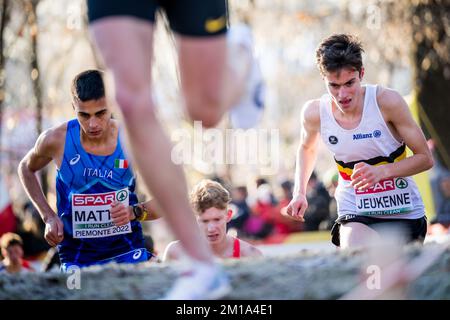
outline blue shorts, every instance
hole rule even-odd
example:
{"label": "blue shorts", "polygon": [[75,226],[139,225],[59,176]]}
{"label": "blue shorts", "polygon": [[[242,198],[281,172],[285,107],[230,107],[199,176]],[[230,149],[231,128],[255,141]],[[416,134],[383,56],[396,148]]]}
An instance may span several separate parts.
{"label": "blue shorts", "polygon": [[68,269],[73,266],[76,266],[80,268],[86,267],[94,265],[101,265],[106,264],[111,262],[120,263],[128,263],[133,264],[148,261],[153,255],[144,248],[139,248],[141,249],[136,249],[119,255],[114,257],[86,264],[72,263],[62,263],[60,267],[62,272],[67,272]]}

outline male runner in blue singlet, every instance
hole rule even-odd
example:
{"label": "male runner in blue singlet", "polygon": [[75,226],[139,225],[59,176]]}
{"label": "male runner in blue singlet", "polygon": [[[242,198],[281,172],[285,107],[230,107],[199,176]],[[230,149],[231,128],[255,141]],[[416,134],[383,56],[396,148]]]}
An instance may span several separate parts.
{"label": "male runner in blue singlet", "polygon": [[[35,145],[22,160],[19,166],[19,175],[26,191],[46,224],[45,237],[50,245],[57,246],[63,271],[73,264],[80,267],[114,261],[121,263],[134,263],[148,260],[141,226],[139,220],[153,219],[157,217],[151,200],[139,205],[135,191],[135,177],[121,144],[119,123],[111,117],[111,113],[105,98],[104,84],[101,72],[94,70],[89,70],[76,75],[72,84],[73,105],[77,118],[56,126],[47,130],[40,135]],[[49,206],[36,177],[36,173],[47,165],[53,160],[57,167],[56,183],[57,203],[57,213]]]}

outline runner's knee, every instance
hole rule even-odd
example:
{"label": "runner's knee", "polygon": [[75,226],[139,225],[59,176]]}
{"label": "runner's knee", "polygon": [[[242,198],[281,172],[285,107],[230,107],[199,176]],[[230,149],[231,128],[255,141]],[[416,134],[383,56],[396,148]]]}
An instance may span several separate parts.
{"label": "runner's knee", "polygon": [[195,121],[202,121],[202,125],[207,128],[216,126],[220,121],[223,114],[223,109],[222,105],[223,101],[218,94],[209,93],[195,96],[196,97],[187,95],[186,98],[187,108],[190,118]]}
{"label": "runner's knee", "polygon": [[214,127],[220,122],[221,116],[217,111],[203,110],[190,110],[189,113],[190,118],[194,121],[201,121],[203,127],[208,128]]}
{"label": "runner's knee", "polygon": [[116,89],[116,100],[122,112],[123,117],[126,121],[137,118],[144,118],[148,121],[156,120],[156,116],[154,111],[153,102],[149,90],[136,90],[128,88],[124,86]]}

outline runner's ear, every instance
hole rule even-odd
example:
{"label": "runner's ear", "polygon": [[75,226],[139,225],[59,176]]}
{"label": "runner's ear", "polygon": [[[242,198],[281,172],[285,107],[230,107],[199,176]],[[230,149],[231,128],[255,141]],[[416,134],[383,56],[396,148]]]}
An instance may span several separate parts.
{"label": "runner's ear", "polygon": [[362,80],[364,75],[365,70],[364,67],[361,67],[361,70],[359,72],[359,76],[360,80]]}

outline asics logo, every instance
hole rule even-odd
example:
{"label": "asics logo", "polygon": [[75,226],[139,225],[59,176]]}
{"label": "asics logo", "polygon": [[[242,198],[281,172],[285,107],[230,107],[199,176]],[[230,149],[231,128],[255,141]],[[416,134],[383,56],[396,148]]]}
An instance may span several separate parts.
{"label": "asics logo", "polygon": [[134,260],[136,260],[140,258],[142,254],[142,251],[138,249],[133,255],[134,256],[132,256]]}
{"label": "asics logo", "polygon": [[73,158],[69,161],[70,165],[74,165],[79,161],[81,156],[79,155],[81,154],[76,154],[74,158]]}

